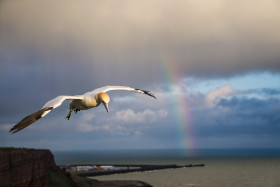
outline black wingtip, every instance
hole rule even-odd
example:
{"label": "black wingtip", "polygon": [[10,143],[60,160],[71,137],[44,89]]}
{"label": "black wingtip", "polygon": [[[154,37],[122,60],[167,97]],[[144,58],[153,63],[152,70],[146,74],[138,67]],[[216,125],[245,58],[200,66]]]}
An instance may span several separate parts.
{"label": "black wingtip", "polygon": [[137,90],[139,90],[143,92],[143,94],[149,95],[150,96],[154,98],[155,99],[157,98],[154,96],[155,95],[150,92],[145,90],[138,89],[134,89]]}
{"label": "black wingtip", "polygon": [[14,131],[10,130],[10,133],[13,134],[14,134],[20,130],[12,130]]}

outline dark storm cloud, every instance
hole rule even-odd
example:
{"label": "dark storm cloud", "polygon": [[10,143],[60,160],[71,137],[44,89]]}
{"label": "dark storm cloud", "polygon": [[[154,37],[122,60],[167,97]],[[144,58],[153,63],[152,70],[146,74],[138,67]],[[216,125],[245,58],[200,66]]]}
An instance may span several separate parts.
{"label": "dark storm cloud", "polygon": [[234,115],[238,116],[244,119],[250,119],[255,120],[260,122],[258,123],[254,123],[257,124],[272,126],[279,126],[280,124],[280,118],[278,114],[280,110],[280,103],[279,98],[275,99],[276,98],[270,99],[271,98],[266,99],[248,98],[237,98],[235,97],[229,100],[230,101],[222,100],[219,104],[219,106],[232,108]]}
{"label": "dark storm cloud", "polygon": [[195,130],[198,136],[222,137],[227,136],[243,136],[245,135],[249,137],[277,137],[280,132],[280,119],[279,115],[280,107],[280,103],[279,99],[264,99],[241,97],[234,97],[230,99],[222,99],[216,107],[209,109],[198,110],[192,111],[192,116],[194,116],[194,124]]}
{"label": "dark storm cloud", "polygon": [[[9,56],[4,55],[3,59],[4,63],[1,70],[18,65],[39,64],[51,69],[57,68],[57,79],[76,77],[80,75],[91,74],[81,80],[88,78],[92,81],[99,79],[103,84],[112,80],[128,83],[145,82],[151,79],[157,81],[161,75],[160,68],[162,59],[166,58],[171,60],[174,66],[180,68],[183,75],[206,76],[226,76],[253,71],[261,71],[266,70],[279,72],[280,68],[279,62],[280,58],[279,53],[280,41],[278,35],[280,31],[280,19],[279,8],[273,0],[251,4],[249,1],[227,1],[215,0],[210,4],[203,1],[160,1],[128,1],[120,0],[112,2],[108,1],[84,1],[80,2],[70,1],[27,1],[6,1],[2,6],[0,22],[1,28],[1,51],[10,52]],[[27,54],[35,55],[39,57],[33,60],[23,57]],[[51,67],[59,62],[60,66]],[[68,73],[61,73],[65,68]],[[55,73],[51,72],[50,77]]]}

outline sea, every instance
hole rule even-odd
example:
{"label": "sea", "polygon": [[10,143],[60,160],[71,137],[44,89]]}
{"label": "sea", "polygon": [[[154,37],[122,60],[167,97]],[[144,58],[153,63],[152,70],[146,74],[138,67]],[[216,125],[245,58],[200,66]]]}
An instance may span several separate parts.
{"label": "sea", "polygon": [[93,178],[101,181],[116,180],[136,180],[146,182],[155,187],[231,187],[280,187],[280,149],[195,149],[191,150],[177,149],[149,149],[147,150],[98,150],[76,151],[53,151],[57,165],[86,164],[92,165],[99,164],[103,165],[126,164],[156,164],[160,165],[175,164],[179,165],[198,164],[205,164],[205,167],[189,167],[172,169],[168,169],[151,171],[109,175],[92,177]]}

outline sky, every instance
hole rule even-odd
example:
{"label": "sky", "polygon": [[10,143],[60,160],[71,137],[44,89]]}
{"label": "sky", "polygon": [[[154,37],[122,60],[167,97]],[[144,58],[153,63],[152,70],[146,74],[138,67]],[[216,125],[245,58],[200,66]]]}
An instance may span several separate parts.
{"label": "sky", "polygon": [[[45,1],[41,0],[1,0],[0,8],[0,146],[41,148],[57,150],[122,149],[145,149],[182,148],[188,150],[199,148],[280,148],[280,34],[280,3],[276,0],[195,0],[113,0],[80,0]],[[156,100],[143,94],[121,91],[108,92],[111,98],[109,105],[110,111],[109,116],[103,106],[74,114],[68,122],[65,118],[68,113],[68,105],[67,101],[40,120],[18,133],[11,135],[8,130],[26,116],[38,110],[49,100],[59,95],[78,95],[106,85],[119,85],[148,90],[157,96]]]}

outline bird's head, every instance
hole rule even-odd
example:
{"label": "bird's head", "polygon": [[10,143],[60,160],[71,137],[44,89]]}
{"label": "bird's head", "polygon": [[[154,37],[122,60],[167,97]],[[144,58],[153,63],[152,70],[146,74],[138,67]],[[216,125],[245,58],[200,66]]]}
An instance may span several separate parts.
{"label": "bird's head", "polygon": [[100,92],[99,97],[100,102],[102,102],[106,109],[107,113],[109,113],[108,104],[110,100],[110,98],[108,94],[106,93],[101,93]]}

